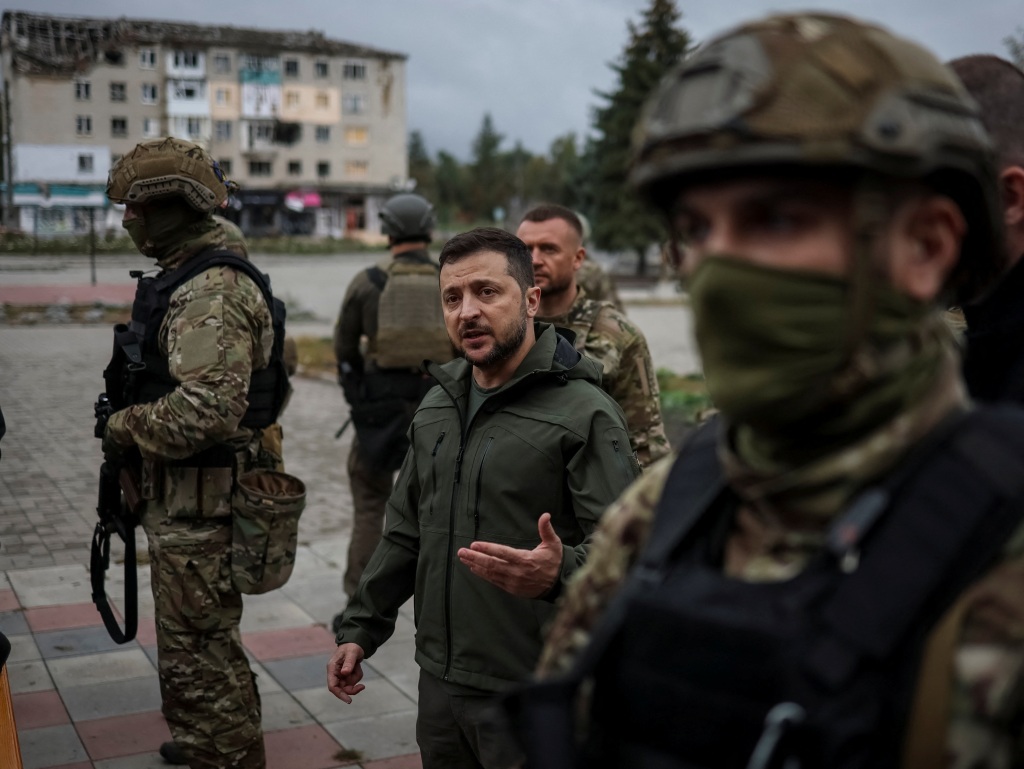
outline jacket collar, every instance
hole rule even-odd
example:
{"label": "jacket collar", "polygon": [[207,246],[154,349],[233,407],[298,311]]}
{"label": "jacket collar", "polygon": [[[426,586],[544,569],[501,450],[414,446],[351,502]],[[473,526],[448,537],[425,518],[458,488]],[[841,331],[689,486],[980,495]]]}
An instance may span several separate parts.
{"label": "jacket collar", "polygon": [[[545,375],[563,376],[566,382],[570,379],[585,379],[599,385],[601,380],[601,369],[598,364],[577,352],[566,335],[571,333],[546,323],[534,321],[536,342],[509,380],[495,392],[502,393],[517,388],[526,381]],[[461,357],[441,366],[425,360],[425,368],[451,396],[455,401],[464,396],[470,385],[472,365]]]}

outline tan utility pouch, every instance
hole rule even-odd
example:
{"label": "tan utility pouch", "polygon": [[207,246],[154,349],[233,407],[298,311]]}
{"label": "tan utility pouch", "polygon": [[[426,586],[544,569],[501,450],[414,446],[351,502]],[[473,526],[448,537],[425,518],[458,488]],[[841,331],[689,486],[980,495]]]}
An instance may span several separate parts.
{"label": "tan utility pouch", "polygon": [[244,594],[259,594],[281,587],[287,582],[293,570],[297,551],[298,522],[306,501],[306,488],[301,480],[289,474],[263,469],[257,469],[239,476],[232,499],[232,529],[231,564],[232,582],[235,588]]}

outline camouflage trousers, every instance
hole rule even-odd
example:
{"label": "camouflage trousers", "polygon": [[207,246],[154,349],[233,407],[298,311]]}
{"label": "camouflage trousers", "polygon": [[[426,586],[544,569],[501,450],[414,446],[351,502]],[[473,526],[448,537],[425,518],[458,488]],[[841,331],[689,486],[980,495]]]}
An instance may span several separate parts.
{"label": "camouflage trousers", "polygon": [[386,504],[393,487],[394,473],[377,471],[370,468],[360,456],[358,438],[354,438],[350,452],[347,466],[353,502],[353,528],[348,549],[346,570],[343,579],[343,588],[350,598],[354,593],[365,568],[382,538]]}
{"label": "camouflage trousers", "polygon": [[[201,509],[223,514],[224,506],[207,499],[191,510],[184,506],[179,496],[149,502],[142,520],[149,542],[158,649],[158,667],[164,715],[175,741],[188,753],[190,769],[265,769],[260,700],[255,680],[241,643],[239,628],[243,597],[232,587],[230,569],[231,517],[195,517]],[[197,488],[193,474],[190,480],[178,486]],[[189,467],[174,471],[186,475],[197,472]]]}

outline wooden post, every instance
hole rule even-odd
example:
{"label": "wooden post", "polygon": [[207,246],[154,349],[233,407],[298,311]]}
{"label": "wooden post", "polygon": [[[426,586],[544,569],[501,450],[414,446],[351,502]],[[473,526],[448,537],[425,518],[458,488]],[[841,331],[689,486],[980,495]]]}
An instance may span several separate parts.
{"label": "wooden post", "polygon": [[6,664],[0,670],[0,766],[11,769],[23,769],[23,767],[14,716]]}

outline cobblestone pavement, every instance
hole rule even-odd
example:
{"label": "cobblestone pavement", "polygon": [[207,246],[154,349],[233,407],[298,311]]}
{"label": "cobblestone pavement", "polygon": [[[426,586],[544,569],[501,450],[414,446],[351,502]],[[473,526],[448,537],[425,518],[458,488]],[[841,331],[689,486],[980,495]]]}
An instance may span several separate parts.
{"label": "cobblestone pavement", "polygon": [[[101,461],[100,442],[93,438],[93,403],[102,386],[101,371],[110,353],[111,335],[109,328],[97,326],[0,327],[0,401],[7,423],[8,434],[0,445],[3,456],[0,468],[0,570],[71,563],[88,564],[88,551],[84,549],[95,522],[96,472]],[[309,503],[300,524],[300,541],[311,545],[326,538],[347,537],[351,520],[351,498],[344,469],[352,431],[336,441],[333,434],[347,416],[347,408],[336,383],[297,377],[294,381],[295,393],[282,419],[289,471],[308,480]]]}

